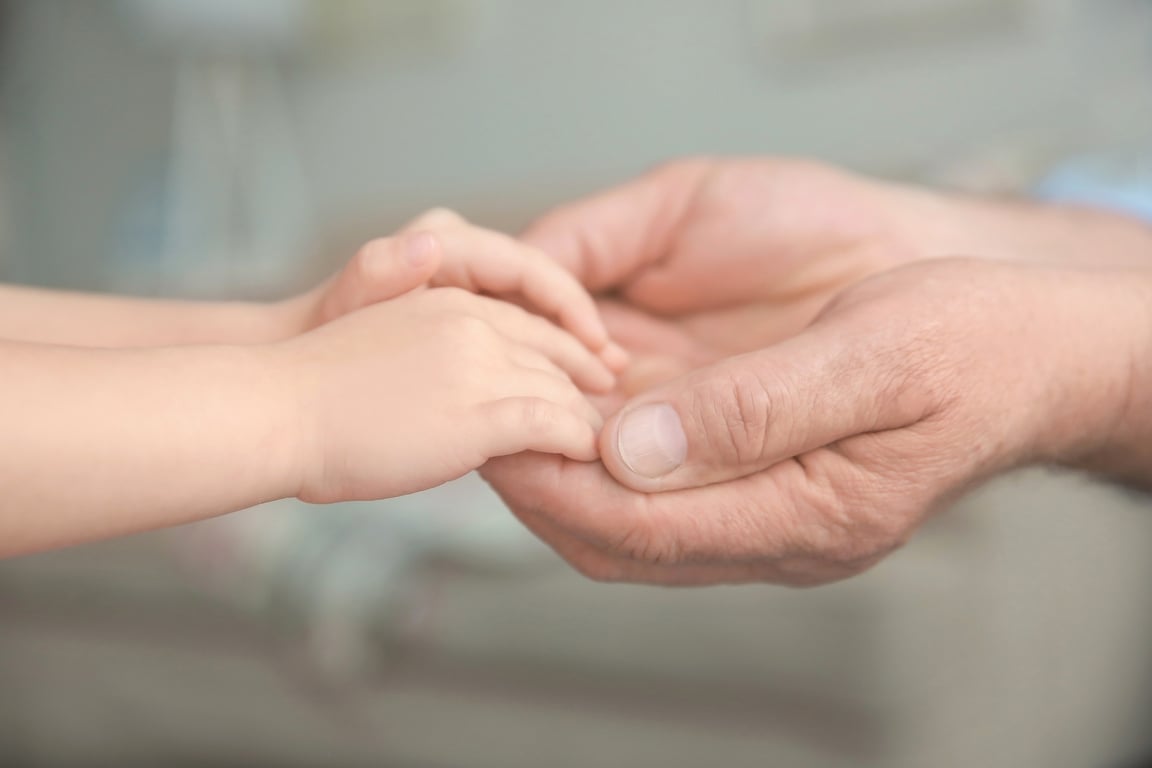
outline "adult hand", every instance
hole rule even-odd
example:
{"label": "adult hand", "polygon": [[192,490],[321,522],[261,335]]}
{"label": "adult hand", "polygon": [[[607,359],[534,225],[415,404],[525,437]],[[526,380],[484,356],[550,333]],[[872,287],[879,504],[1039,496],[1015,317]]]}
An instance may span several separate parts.
{"label": "adult hand", "polygon": [[784,339],[803,329],[835,294],[864,277],[925,258],[962,255],[1049,264],[1146,265],[1150,263],[1147,229],[1129,218],[1088,209],[964,198],[859,177],[813,162],[773,159],[697,160],[675,162],[601,195],[560,208],[538,221],[523,237],[560,261],[592,291],[607,296],[602,306],[614,337],[640,356],[623,388],[630,393],[717,359]]}
{"label": "adult hand", "polygon": [[[701,367],[637,398],[609,422],[602,435],[603,468],[526,454],[490,462],[484,473],[525,523],[584,573],[602,579],[689,584],[757,580],[810,585],[848,576],[871,565],[904,541],[931,509],[976,479],[1020,463],[1101,455],[1122,431],[1112,428],[1133,405],[1125,396],[1147,339],[1148,280],[1122,272],[1011,266],[964,260],[913,265],[861,282],[863,276],[960,247],[970,231],[989,241],[978,252],[1010,257],[1020,243],[1058,242],[1057,230],[1072,232],[1064,217],[1091,218],[1097,242],[1140,244],[1112,251],[1112,260],[1146,258],[1146,245],[1134,225],[1101,214],[1027,210],[1014,217],[981,203],[955,203],[903,188],[880,186],[808,165],[749,162],[677,165],[609,194],[554,214],[529,233],[534,243],[555,253],[593,289],[617,291],[624,302],[612,318],[615,337],[663,360],[655,379]],[[1052,259],[1073,261],[1070,242]]]}

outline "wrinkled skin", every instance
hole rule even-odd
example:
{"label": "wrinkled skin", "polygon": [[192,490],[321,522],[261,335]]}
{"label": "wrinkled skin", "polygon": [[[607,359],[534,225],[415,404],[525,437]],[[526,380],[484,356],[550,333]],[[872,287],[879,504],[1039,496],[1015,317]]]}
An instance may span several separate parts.
{"label": "wrinkled skin", "polygon": [[[1070,461],[1097,452],[1122,415],[1134,355],[1144,348],[1149,301],[1146,273],[1137,280],[1121,267],[1146,256],[1146,235],[1130,223],[1101,214],[964,201],[867,181],[811,164],[749,160],[676,163],[601,196],[555,211],[525,234],[529,242],[551,253],[602,299],[609,330],[636,356],[620,397],[602,404],[611,417],[601,435],[602,465],[529,454],[493,460],[482,471],[523,522],[580,571],[595,579],[675,584],[765,581],[797,585],[820,584],[859,573],[905,542],[927,515],[966,486],[999,471],[1031,461]],[[620,454],[617,429],[624,414],[652,402],[669,403],[679,415],[688,445],[684,464],[656,478],[634,472]],[[1079,266],[1080,252],[1068,232],[1089,228],[1116,269]],[[967,253],[1001,260],[937,259]]]}

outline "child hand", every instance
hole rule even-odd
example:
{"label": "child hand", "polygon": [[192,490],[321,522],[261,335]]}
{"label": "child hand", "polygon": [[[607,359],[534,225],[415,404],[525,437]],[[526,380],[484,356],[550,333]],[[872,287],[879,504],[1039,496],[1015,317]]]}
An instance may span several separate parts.
{"label": "child hand", "polygon": [[343,270],[316,289],[287,303],[294,323],[301,333],[361,308],[424,287],[455,287],[519,301],[568,330],[616,371],[624,368],[628,356],[619,346],[611,342],[594,300],[574,277],[546,255],[506,235],[474,226],[453,212],[439,209],[424,213],[393,237],[376,239],[364,245]]}
{"label": "child hand", "polygon": [[582,461],[596,460],[600,416],[577,387],[603,392],[614,378],[602,361],[568,333],[514,305],[449,287],[413,293],[362,309],[273,347],[277,376],[286,382],[297,423],[289,427],[296,437],[296,477],[300,478],[299,498],[312,502],[379,499],[419,491],[461,476],[485,463],[491,457],[529,451],[557,453]]}

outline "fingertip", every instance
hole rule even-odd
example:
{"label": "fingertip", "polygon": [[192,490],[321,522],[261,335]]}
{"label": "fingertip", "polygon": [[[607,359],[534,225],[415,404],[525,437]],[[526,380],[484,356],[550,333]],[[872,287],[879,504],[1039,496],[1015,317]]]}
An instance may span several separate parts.
{"label": "fingertip", "polygon": [[604,417],[596,403],[590,398],[586,398],[584,402],[584,415],[593,431],[595,439],[598,440],[599,433],[603,429],[605,421]]}
{"label": "fingertip", "polygon": [[592,351],[597,353],[610,343],[610,339],[607,329],[589,296],[587,308],[579,304],[576,308],[561,311],[557,319],[562,326],[575,336]]}
{"label": "fingertip", "polygon": [[587,437],[580,446],[573,446],[564,451],[564,455],[573,460],[588,463],[598,461],[600,457],[598,441],[598,433],[590,427]]}
{"label": "fingertip", "polygon": [[594,443],[593,446],[585,453],[569,456],[570,459],[584,463],[591,463],[599,461],[599,454],[595,447]]}
{"label": "fingertip", "polygon": [[584,389],[590,392],[605,394],[614,390],[617,385],[617,377],[615,373],[597,359],[595,364],[590,367],[582,382]]}
{"label": "fingertip", "polygon": [[600,457],[599,444],[599,433],[589,424],[585,424],[579,439],[573,434],[560,445],[557,446],[554,452],[574,461],[589,462],[598,461]]}
{"label": "fingertip", "polygon": [[604,394],[593,394],[589,396],[589,401],[595,408],[601,417],[601,421],[600,425],[597,429],[598,433],[603,431],[604,424],[606,419],[620,410],[626,400],[623,394],[618,391],[614,390]]}
{"label": "fingertip", "polygon": [[564,448],[560,452],[567,457],[577,461],[588,462],[599,460],[599,428],[597,424],[600,420],[599,415],[589,403],[586,412],[582,414],[578,411],[571,411],[572,415],[581,423],[580,436],[577,440],[574,431],[572,441]]}
{"label": "fingertip", "polygon": [[599,446],[602,458],[608,471],[622,484],[643,492],[652,492],[670,487],[667,477],[685,464],[688,452],[688,443],[679,415],[670,403],[652,402],[639,404],[625,409],[614,416],[599,436]]}
{"label": "fingertip", "polygon": [[607,368],[612,375],[612,382],[609,387],[615,386],[616,375],[626,370],[631,362],[631,355],[621,346],[613,341],[599,313],[593,310],[593,314],[571,318],[564,324]]}
{"label": "fingertip", "polygon": [[599,355],[601,359],[613,372],[618,374],[626,370],[631,362],[631,354],[625,349],[614,341],[609,340],[600,350]]}

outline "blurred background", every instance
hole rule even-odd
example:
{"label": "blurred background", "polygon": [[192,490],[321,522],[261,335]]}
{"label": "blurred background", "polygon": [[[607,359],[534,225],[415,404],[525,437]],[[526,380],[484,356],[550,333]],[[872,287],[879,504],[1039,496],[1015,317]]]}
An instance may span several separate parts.
{"label": "blurred background", "polygon": [[[195,526],[0,563],[0,766],[384,766],[441,767],[687,766],[1084,767],[1135,765],[1152,741],[1152,504],[1081,479],[1034,472],[1005,478],[962,502],[888,562],[850,583],[801,592],[765,586],[676,591],[587,583],[525,533],[475,478],[391,503],[314,508],[286,501]],[[430,205],[452,206],[483,225],[514,231],[548,208],[687,153],[799,154],[874,173],[972,190],[1082,199],[1152,214],[1152,3],[1136,0],[643,0],[535,3],[524,0],[6,0],[0,3],[0,281],[150,295],[281,298],[337,268],[361,241],[389,232]]]}

